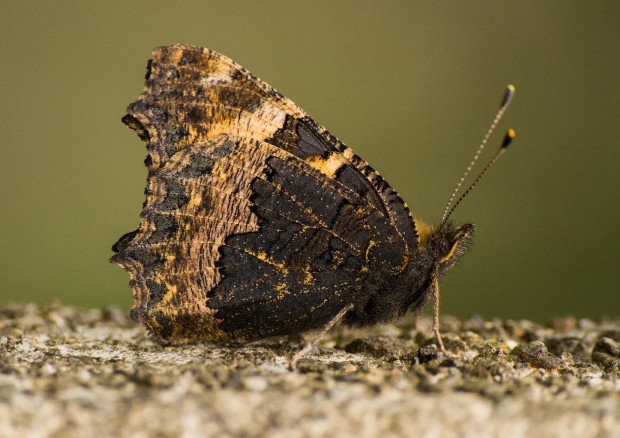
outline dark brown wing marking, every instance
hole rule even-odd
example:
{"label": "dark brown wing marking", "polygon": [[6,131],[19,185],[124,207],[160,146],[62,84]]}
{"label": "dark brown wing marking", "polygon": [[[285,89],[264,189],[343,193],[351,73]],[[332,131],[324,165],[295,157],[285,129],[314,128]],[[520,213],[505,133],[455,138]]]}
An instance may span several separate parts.
{"label": "dark brown wing marking", "polygon": [[[248,340],[279,334],[300,332],[321,327],[347,303],[357,303],[370,272],[385,270],[402,262],[404,243],[386,218],[364,204],[354,205],[331,188],[334,182],[327,177],[322,181],[314,180],[306,173],[297,172],[288,162],[277,157],[271,157],[267,162],[266,181],[257,177],[254,183],[252,201],[255,205],[260,227],[269,226],[257,232],[233,235],[220,250],[222,256],[217,264],[222,267],[223,279],[208,295],[210,306],[218,310],[217,315],[222,318],[221,328],[236,337]],[[282,217],[273,216],[270,210],[258,210],[263,206],[277,205],[283,196],[296,198],[299,205],[314,212],[318,221],[300,229],[298,223],[285,221]],[[346,242],[353,242],[355,247],[365,248],[363,253],[354,252]],[[304,213],[289,205],[291,217]],[[370,242],[384,242],[388,245],[374,245]],[[228,265],[236,266],[233,270],[227,269]],[[376,251],[380,248],[384,249],[380,255]],[[253,321],[248,325],[248,318]]]}

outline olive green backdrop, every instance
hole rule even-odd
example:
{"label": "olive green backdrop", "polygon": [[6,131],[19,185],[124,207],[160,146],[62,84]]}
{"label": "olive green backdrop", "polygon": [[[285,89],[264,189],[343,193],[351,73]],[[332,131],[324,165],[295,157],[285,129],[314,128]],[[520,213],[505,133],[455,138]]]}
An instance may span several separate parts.
{"label": "olive green backdrop", "polygon": [[572,314],[578,317],[618,316],[620,309],[618,277],[620,162],[620,4],[616,1],[379,1],[260,1],[15,2],[2,0],[0,8],[0,232],[0,302],[19,300],[45,302],[56,300],[91,307],[113,302],[129,308],[131,299],[127,273],[107,262],[117,237],[137,227],[145,183],[144,146],[137,136],[120,122],[126,107],[142,91],[146,60],[155,46],[179,42],[207,46],[229,56],[288,96],[368,161],[400,192],[416,216],[437,222],[451,192],[496,111],[506,83],[517,85],[517,95],[489,149],[495,150],[508,126],[518,131],[512,148],[455,215],[456,222],[473,221],[479,227],[474,248],[441,284],[443,313],[547,320],[556,315]]}

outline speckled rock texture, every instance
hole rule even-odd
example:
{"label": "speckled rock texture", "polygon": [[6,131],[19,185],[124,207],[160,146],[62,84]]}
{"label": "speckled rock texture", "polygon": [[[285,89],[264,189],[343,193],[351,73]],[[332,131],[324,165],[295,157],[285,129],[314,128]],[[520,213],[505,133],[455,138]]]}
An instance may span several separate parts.
{"label": "speckled rock texture", "polygon": [[438,352],[430,332],[431,321],[424,317],[367,331],[335,329],[321,342],[317,351],[301,360],[297,371],[288,371],[288,360],[300,347],[301,339],[274,339],[241,346],[217,343],[164,348],[152,342],[143,330],[128,319],[125,312],[113,307],[95,310],[49,305],[1,304],[0,309],[0,437],[168,436],[369,437],[620,437],[620,320],[595,322],[570,318],[556,319],[546,327],[525,321],[442,318],[442,330],[450,358]]}

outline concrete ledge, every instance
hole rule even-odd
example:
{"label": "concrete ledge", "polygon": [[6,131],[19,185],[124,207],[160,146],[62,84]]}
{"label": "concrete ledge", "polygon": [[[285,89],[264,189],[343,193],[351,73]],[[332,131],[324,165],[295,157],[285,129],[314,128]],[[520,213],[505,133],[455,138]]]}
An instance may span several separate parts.
{"label": "concrete ledge", "polygon": [[325,436],[389,437],[408,436],[511,437],[577,436],[581,437],[620,436],[620,321],[597,322],[567,318],[555,320],[549,327],[525,321],[513,321],[443,318],[444,343],[455,356],[447,358],[437,351],[430,334],[430,320],[425,317],[368,331],[334,329],[320,345],[320,351],[301,360],[297,372],[288,372],[287,362],[300,346],[295,340],[276,339],[238,347],[218,343],[177,347],[159,347],[119,309],[112,307],[96,310],[51,305],[0,304],[0,436],[191,436],[261,436],[280,437]]}

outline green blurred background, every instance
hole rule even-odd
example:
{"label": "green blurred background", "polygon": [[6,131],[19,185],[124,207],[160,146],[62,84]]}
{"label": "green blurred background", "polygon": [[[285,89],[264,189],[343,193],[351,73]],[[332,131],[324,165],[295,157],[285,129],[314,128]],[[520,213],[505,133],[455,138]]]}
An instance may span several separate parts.
{"label": "green blurred background", "polygon": [[479,228],[473,249],[442,283],[442,308],[445,315],[524,318],[543,322],[558,314],[582,317],[618,316],[620,308],[617,218],[620,212],[620,151],[617,127],[620,123],[620,4],[616,1],[358,1],[248,1],[14,2],[2,0],[0,14],[0,54],[1,200],[0,303],[13,300],[47,302],[55,300],[87,307],[113,303],[130,308],[129,275],[107,261],[117,237],[137,227],[145,183],[144,146],[137,136],[120,122],[126,107],[142,90],[146,62],[155,46],[181,42],[205,46],[225,53],[289,97],[374,166],[400,193],[418,217],[437,222],[451,192],[496,111],[506,83],[517,85],[517,95],[489,149],[494,150],[508,126],[518,130],[512,149],[455,215],[456,221],[473,221]]}

